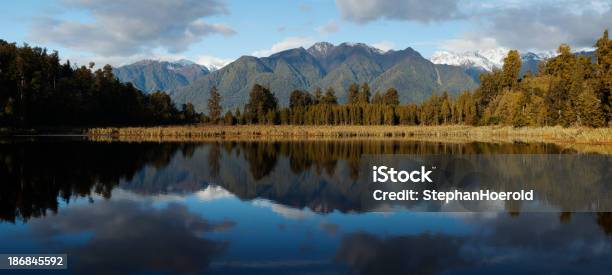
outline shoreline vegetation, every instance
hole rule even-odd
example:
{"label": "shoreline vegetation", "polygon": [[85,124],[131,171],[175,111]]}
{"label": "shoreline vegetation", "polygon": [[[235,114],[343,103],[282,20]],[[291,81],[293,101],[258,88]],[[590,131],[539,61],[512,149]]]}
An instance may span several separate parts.
{"label": "shoreline vegetation", "polygon": [[84,134],[95,140],[144,141],[192,141],[216,139],[306,139],[388,139],[404,139],[440,141],[469,141],[543,142],[568,144],[612,145],[612,128],[607,127],[603,128],[572,127],[566,128],[560,126],[548,127],[524,127],[518,128],[507,126],[478,126],[456,125],[430,126],[384,126],[380,125],[364,126],[343,125],[329,126],[277,125],[191,125],[189,126],[138,127],[102,128],[93,128],[85,130]]}

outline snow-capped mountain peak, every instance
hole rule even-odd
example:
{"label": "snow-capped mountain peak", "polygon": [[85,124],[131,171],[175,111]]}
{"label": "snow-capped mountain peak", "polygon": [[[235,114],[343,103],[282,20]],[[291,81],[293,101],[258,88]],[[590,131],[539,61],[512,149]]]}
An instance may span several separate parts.
{"label": "snow-capped mountain peak", "polygon": [[432,63],[437,64],[443,64],[459,66],[468,67],[478,67],[483,69],[489,71],[493,70],[493,68],[499,67],[499,63],[495,62],[495,61],[488,58],[480,53],[476,51],[460,53],[456,53],[447,51],[439,51],[434,53],[430,59]]}
{"label": "snow-capped mountain peak", "polygon": [[384,54],[385,51],[373,46],[363,43],[356,43],[346,42],[342,43],[337,46],[331,43],[327,42],[317,42],[307,49],[310,54],[316,57],[325,57],[329,55],[334,49],[339,48],[355,48],[362,49],[372,54]]}
{"label": "snow-capped mountain peak", "polygon": [[[503,61],[509,50],[505,48],[497,48],[484,50],[468,51],[460,53],[447,51],[437,51],[431,56],[430,61],[435,64],[443,64],[467,67],[474,67],[489,71],[491,71],[495,68],[501,68],[503,65]],[[528,52],[520,55],[522,60],[538,61],[547,59],[555,56],[554,52],[548,52],[538,53]]]}
{"label": "snow-capped mountain peak", "polygon": [[307,50],[310,54],[312,54],[318,56],[324,56],[328,55],[331,50],[335,47],[334,45],[328,42],[318,42],[314,44]]}

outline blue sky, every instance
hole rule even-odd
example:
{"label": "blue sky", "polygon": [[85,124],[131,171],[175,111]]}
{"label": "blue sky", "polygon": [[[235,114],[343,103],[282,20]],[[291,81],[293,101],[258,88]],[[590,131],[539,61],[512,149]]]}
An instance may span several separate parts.
{"label": "blue sky", "polygon": [[102,0],[58,0],[40,1],[26,0],[4,3],[0,13],[0,38],[8,41],[42,46],[60,51],[61,57],[83,64],[94,60],[97,64],[108,63],[117,66],[146,58],[170,60],[185,58],[205,64],[220,64],[244,55],[266,56],[277,51],[300,46],[307,47],[318,41],[326,41],[336,44],[344,42],[363,42],[385,50],[412,47],[426,57],[439,50],[463,51],[487,49],[501,47],[535,51],[552,51],[561,43],[567,43],[576,48],[589,47],[604,29],[612,26],[612,0],[600,1],[529,1],[513,0],[491,1],[461,0],[301,0],[295,1],[185,0],[126,0],[122,1]]}

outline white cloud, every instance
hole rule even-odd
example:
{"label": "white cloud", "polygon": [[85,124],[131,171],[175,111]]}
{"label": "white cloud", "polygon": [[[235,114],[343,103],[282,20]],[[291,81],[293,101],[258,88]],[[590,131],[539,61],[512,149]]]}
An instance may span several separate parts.
{"label": "white cloud", "polygon": [[372,44],[372,46],[385,52],[391,50],[395,48],[395,44],[393,42],[384,40],[386,41],[381,41],[377,43]]}
{"label": "white cloud", "polygon": [[465,52],[477,50],[487,50],[496,49],[500,47],[500,46],[496,39],[492,37],[482,37],[478,35],[474,34],[467,34],[459,38],[446,40],[440,43],[438,46],[439,49],[445,50],[453,52]]}
{"label": "white cloud", "polygon": [[313,213],[307,210],[303,209],[299,209],[293,208],[279,204],[267,200],[260,199],[254,200],[252,204],[255,206],[266,208],[270,208],[272,212],[276,213],[287,219],[302,220],[313,216]]}
{"label": "white cloud", "polygon": [[475,26],[470,33],[459,34],[456,39],[445,41],[449,44],[442,47],[461,51],[489,49],[498,46],[525,51],[548,51],[556,49],[561,43],[566,43],[575,48],[590,47],[606,28],[612,28],[612,1],[608,0],[585,1],[581,0],[547,0],[535,1],[513,0],[488,1],[470,0],[444,0],[430,1],[408,0],[336,0],[336,5],[343,19],[362,24],[378,20],[396,20],[427,23],[434,22],[447,22],[453,20],[462,20]]}
{"label": "white cloud", "polygon": [[429,1],[413,0],[336,0],[336,5],[344,19],[360,23],[365,23],[383,18],[386,19],[398,20],[415,21],[427,23],[433,21],[441,21],[459,18],[462,16],[459,11],[458,4],[459,0],[433,0]]}
{"label": "white cloud", "polygon": [[256,51],[252,53],[253,56],[260,57],[264,57],[282,51],[294,48],[302,47],[306,47],[314,43],[313,39],[309,37],[288,37],[281,41],[272,45],[271,49],[265,49]]}
{"label": "white cloud", "polygon": [[219,186],[217,186],[211,185],[206,188],[195,193],[195,195],[199,200],[204,201],[212,201],[221,199],[235,197],[230,192]]}
{"label": "white cloud", "polygon": [[91,15],[91,20],[86,22],[45,17],[36,19],[28,35],[31,40],[43,43],[54,43],[72,49],[90,52],[106,57],[117,56],[129,56],[141,53],[146,53],[157,48],[162,48],[171,53],[179,53],[188,49],[190,45],[198,42],[205,36],[213,34],[232,35],[236,32],[227,25],[216,23],[208,23],[203,20],[204,17],[227,13],[225,4],[217,0],[179,0],[175,1],[157,0],[144,1],[136,0],[115,1],[95,0],[66,0],[62,2],[63,8],[77,10]]}
{"label": "white cloud", "polygon": [[332,20],[333,21],[329,21],[327,24],[317,27],[315,30],[321,34],[326,34],[335,33],[339,31],[339,27],[337,23],[336,22]]}
{"label": "white cloud", "polygon": [[[524,5],[519,8],[491,11],[490,23],[482,30],[482,35],[494,37],[501,46],[523,50],[548,50],[555,49],[562,43],[566,43],[576,47],[588,47],[593,45],[595,41],[602,33],[604,29],[612,27],[612,9],[605,5],[585,5],[585,1],[561,3],[554,2],[536,5]],[[575,3],[582,7],[573,8]]]}
{"label": "white cloud", "polygon": [[492,49],[501,47],[505,48],[539,52],[544,51],[554,51],[560,44],[565,43],[577,49],[591,47],[604,29],[612,27],[612,10],[609,5],[594,3],[587,5],[580,1],[576,7],[572,1],[561,3],[551,2],[523,3],[516,5],[501,4],[481,6],[479,12],[471,16],[472,21],[482,27],[469,33],[463,33],[457,38],[444,41],[438,48],[457,52]]}

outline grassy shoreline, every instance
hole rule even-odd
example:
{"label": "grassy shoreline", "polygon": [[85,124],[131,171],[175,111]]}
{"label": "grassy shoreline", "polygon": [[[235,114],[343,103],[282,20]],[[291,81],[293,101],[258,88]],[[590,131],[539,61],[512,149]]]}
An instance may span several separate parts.
{"label": "grassy shoreline", "polygon": [[86,130],[85,134],[91,138],[110,138],[122,140],[159,140],[197,140],[214,138],[237,139],[281,138],[285,139],[338,138],[384,138],[409,139],[483,141],[510,141],[559,143],[612,145],[612,128],[565,128],[557,126],[553,127],[529,127],[517,128],[505,126],[481,126],[477,127],[457,125],[441,126],[304,126],[282,125],[245,125],[233,126],[211,125],[192,125],[188,126],[138,127],[110,128],[94,128]]}

